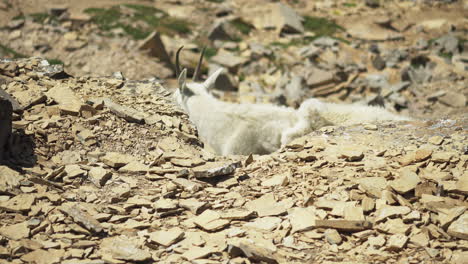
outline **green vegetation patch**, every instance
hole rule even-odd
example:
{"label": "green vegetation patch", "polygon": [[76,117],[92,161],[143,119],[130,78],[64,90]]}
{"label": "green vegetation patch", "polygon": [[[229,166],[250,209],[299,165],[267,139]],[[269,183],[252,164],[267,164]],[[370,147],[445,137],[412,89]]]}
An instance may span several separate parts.
{"label": "green vegetation patch", "polygon": [[209,2],[218,3],[222,3],[226,0],[206,0]]}
{"label": "green vegetation patch", "polygon": [[348,7],[355,7],[358,5],[356,3],[346,2],[348,3],[343,3],[343,6]]}
{"label": "green vegetation patch", "polygon": [[327,36],[342,42],[349,44],[350,42],[345,39],[339,37],[333,36],[337,33],[345,29],[334,22],[325,18],[315,17],[309,16],[305,16],[304,19],[303,24],[305,31],[314,33],[314,36],[309,36],[298,38],[292,39],[289,43],[277,42],[273,42],[269,45],[280,47],[285,49],[291,46],[296,46],[305,45],[321,37]]}
{"label": "green vegetation patch", "polygon": [[240,19],[235,19],[230,22],[231,25],[235,28],[241,33],[245,35],[247,35],[252,31],[254,27],[248,23],[245,22]]}
{"label": "green vegetation patch", "polygon": [[318,37],[325,36],[332,36],[336,33],[340,31],[344,31],[344,28],[340,26],[334,22],[325,18],[308,16],[305,16],[304,19],[303,25],[305,30],[311,32],[316,33],[314,34]]}
{"label": "green vegetation patch", "polygon": [[184,20],[171,17],[163,11],[154,7],[144,5],[130,4],[123,4],[125,5],[114,6],[107,8],[89,8],[85,10],[85,13],[89,14],[93,22],[97,24],[102,31],[109,31],[120,27],[125,33],[136,39],[144,39],[153,31],[157,30],[163,34],[185,34],[190,33],[192,24]]}
{"label": "green vegetation patch", "polygon": [[15,59],[19,58],[23,58],[27,57],[27,56],[18,52],[7,46],[0,44],[0,54],[1,56],[10,57]]}
{"label": "green vegetation patch", "polygon": [[48,63],[51,65],[57,65],[62,64],[63,66],[64,62],[59,59],[55,59],[57,58],[53,59],[47,59]]}

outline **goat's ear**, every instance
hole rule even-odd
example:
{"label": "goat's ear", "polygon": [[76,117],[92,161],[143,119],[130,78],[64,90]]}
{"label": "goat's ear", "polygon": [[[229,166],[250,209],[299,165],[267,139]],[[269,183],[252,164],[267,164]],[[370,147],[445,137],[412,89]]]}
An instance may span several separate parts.
{"label": "goat's ear", "polygon": [[186,85],[187,69],[184,68],[178,77],[178,79],[179,89],[182,90],[184,89]]}
{"label": "goat's ear", "polygon": [[203,82],[204,87],[208,89],[213,87],[217,78],[219,77],[220,73],[224,70],[223,68],[219,68],[211,75],[206,79],[204,83]]}

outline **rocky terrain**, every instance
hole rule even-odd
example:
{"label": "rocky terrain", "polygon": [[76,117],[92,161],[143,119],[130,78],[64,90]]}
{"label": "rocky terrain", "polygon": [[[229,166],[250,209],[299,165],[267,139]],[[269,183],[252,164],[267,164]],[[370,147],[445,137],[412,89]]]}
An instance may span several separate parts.
{"label": "rocky terrain", "polygon": [[[0,9],[0,263],[395,263],[466,263],[468,256],[468,133],[467,105],[468,87],[467,1],[287,1],[241,0],[133,1],[1,0]],[[220,67],[227,69],[213,92],[220,100],[279,104],[297,107],[305,98],[316,97],[326,101],[378,105],[411,118],[415,121],[325,127],[294,141],[271,155],[216,156],[201,142],[187,115],[174,104],[171,95],[175,86],[173,56],[181,45],[185,46],[180,62],[192,72],[202,47],[207,46],[204,75]]]}

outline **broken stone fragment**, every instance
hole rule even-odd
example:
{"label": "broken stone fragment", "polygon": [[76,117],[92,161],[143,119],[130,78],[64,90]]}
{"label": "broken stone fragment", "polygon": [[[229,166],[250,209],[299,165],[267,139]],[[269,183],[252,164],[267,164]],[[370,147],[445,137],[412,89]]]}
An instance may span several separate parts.
{"label": "broken stone fragment", "polygon": [[148,37],[143,40],[142,41],[139,47],[140,50],[143,50],[148,51],[149,55],[155,57],[159,59],[163,62],[168,64],[172,66],[172,63],[170,57],[167,52],[165,48],[165,46],[162,40],[159,32],[152,32]]}
{"label": "broken stone fragment", "polygon": [[30,234],[30,229],[26,220],[23,222],[17,224],[4,226],[0,228],[0,235],[12,240],[19,240],[24,238],[28,238]]}
{"label": "broken stone fragment", "polygon": [[315,220],[316,227],[332,228],[335,229],[342,231],[349,232],[354,232],[361,231],[372,228],[372,223],[368,221],[359,221],[339,220]]}
{"label": "broken stone fragment", "polygon": [[265,187],[284,186],[286,186],[288,183],[289,177],[288,179],[288,174],[278,174],[280,175],[276,175],[271,178],[264,181],[263,181],[261,185]]}
{"label": "broken stone fragment", "polygon": [[468,240],[468,213],[465,213],[461,216],[449,226],[447,231],[449,235],[456,237],[461,239]]}
{"label": "broken stone fragment", "polygon": [[196,167],[193,169],[194,177],[197,178],[210,178],[227,175],[233,174],[235,170],[241,166],[241,161],[237,162],[226,164],[222,162],[213,163],[209,163]]}
{"label": "broken stone fragment", "polygon": [[159,244],[163,246],[168,247],[175,243],[179,241],[183,238],[185,233],[179,228],[175,227],[168,230],[157,231],[150,234],[150,241]]}
{"label": "broken stone fragment", "polygon": [[404,194],[410,191],[415,189],[418,184],[420,183],[420,179],[418,175],[414,172],[408,169],[402,169],[400,172],[400,177],[389,183],[392,188],[396,191],[401,194]]}
{"label": "broken stone fragment", "polygon": [[131,156],[127,154],[124,154],[116,152],[107,152],[101,159],[103,163],[113,168],[120,168],[124,166],[133,161],[134,161],[134,157]]}
{"label": "broken stone fragment", "polygon": [[108,171],[105,169],[101,167],[93,167],[89,170],[88,175],[88,177],[90,181],[98,187],[103,187],[108,180],[112,177],[112,172]]}
{"label": "broken stone fragment", "polygon": [[291,233],[306,231],[313,229],[315,226],[316,215],[315,214],[315,207],[297,208],[296,207],[288,210],[288,217],[289,221],[291,224],[292,228]]}
{"label": "broken stone fragment", "polygon": [[231,257],[245,256],[246,257],[253,261],[259,262],[272,263],[272,264],[279,263],[283,263],[284,260],[277,254],[277,248],[271,241],[259,238],[253,239],[240,239],[231,241],[228,245],[228,252]]}
{"label": "broken stone fragment", "polygon": [[106,107],[108,107],[111,111],[112,112],[118,116],[123,118],[129,122],[140,123],[144,123],[145,118],[145,114],[134,109],[129,107],[120,105],[107,98],[104,98],[103,100]]}
{"label": "broken stone fragment", "polygon": [[324,233],[325,238],[328,243],[333,244],[337,244],[337,245],[341,244],[342,240],[342,238],[341,236],[336,229],[326,229]]}
{"label": "broken stone fragment", "polygon": [[0,209],[4,210],[8,212],[17,212],[17,213],[30,211],[32,206],[35,202],[37,197],[33,194],[19,194],[10,199],[6,201],[0,202]]}
{"label": "broken stone fragment", "polygon": [[47,97],[52,99],[58,104],[60,109],[63,113],[76,116],[79,114],[82,104],[80,100],[70,88],[65,86],[57,85],[51,89],[46,93]]}
{"label": "broken stone fragment", "polygon": [[10,167],[0,165],[0,192],[3,193],[8,193],[19,189],[20,183],[24,178],[20,173],[16,171],[9,168]]}
{"label": "broken stone fragment", "polygon": [[99,233],[103,231],[103,228],[100,223],[89,214],[83,210],[81,209],[76,205],[69,206],[67,205],[62,205],[62,206],[58,208],[63,212],[70,216],[76,223],[82,226],[88,230],[94,233]]}
{"label": "broken stone fragment", "polygon": [[194,219],[194,223],[201,228],[207,231],[216,231],[221,229],[229,225],[230,221],[223,219],[221,219],[221,215],[217,212],[212,210],[205,210],[205,211]]}
{"label": "broken stone fragment", "polygon": [[273,216],[282,215],[286,213],[288,209],[292,207],[293,203],[291,199],[287,199],[277,202],[275,197],[273,193],[268,193],[257,199],[252,201],[250,201],[246,204],[246,208],[253,211],[257,212],[259,217],[268,216]]}
{"label": "broken stone fragment", "polygon": [[[121,260],[135,262],[142,262],[151,259],[151,253],[146,249],[142,249],[143,245],[137,238],[122,235],[118,236],[110,237],[102,239],[99,252],[103,259],[114,260],[111,262],[116,263],[117,260]],[[123,262],[117,262],[118,264]]]}
{"label": "broken stone fragment", "polygon": [[209,207],[209,205],[207,202],[203,202],[192,198],[193,199],[184,199],[179,201],[179,206],[186,209],[190,210],[193,214],[197,215],[201,213]]}

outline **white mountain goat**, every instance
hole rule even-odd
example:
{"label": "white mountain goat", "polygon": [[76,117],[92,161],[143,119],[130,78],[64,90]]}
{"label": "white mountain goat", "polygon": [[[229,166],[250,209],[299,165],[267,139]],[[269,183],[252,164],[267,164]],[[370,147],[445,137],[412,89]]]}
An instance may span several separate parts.
{"label": "white mountain goat", "polygon": [[298,109],[267,104],[250,104],[246,103],[240,104],[229,103],[218,100],[209,93],[219,75],[223,69],[218,69],[202,83],[196,82],[203,57],[204,49],[194,73],[193,82],[186,83],[187,69],[180,72],[179,61],[179,54],[182,47],[176,52],[176,72],[179,86],[174,96],[178,104],[188,115],[197,128],[201,139],[219,154],[224,155],[239,154],[246,155],[251,153],[260,154],[267,154],[275,151],[294,139],[305,135],[324,126],[360,123],[381,120],[406,120],[379,108],[372,107],[323,103],[316,99],[305,100]]}
{"label": "white mountain goat", "polygon": [[305,101],[301,104],[301,107],[309,108],[312,112],[314,110],[325,120],[334,125],[348,126],[349,125],[364,123],[370,123],[387,120],[402,121],[408,121],[412,119],[402,116],[396,115],[381,107],[356,104],[340,104],[323,102],[317,99],[312,98]]}

